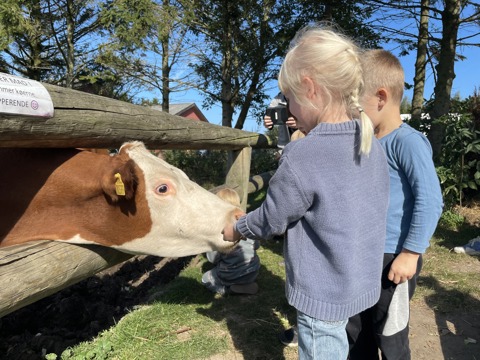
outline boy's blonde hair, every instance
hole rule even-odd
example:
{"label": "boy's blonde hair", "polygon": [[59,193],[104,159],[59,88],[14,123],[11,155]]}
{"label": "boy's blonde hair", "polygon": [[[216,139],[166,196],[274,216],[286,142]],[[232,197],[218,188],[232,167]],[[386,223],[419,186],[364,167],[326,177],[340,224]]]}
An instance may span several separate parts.
{"label": "boy's blonde hair", "polygon": [[351,118],[360,116],[362,128],[360,154],[366,154],[370,152],[373,135],[373,127],[371,122],[360,106],[359,99],[363,86],[363,76],[359,49],[352,40],[341,34],[317,24],[313,26],[308,26],[298,32],[292,42],[280,70],[278,78],[279,87],[283,93],[290,91],[298,104],[317,108],[306,97],[302,82],[305,77],[309,77],[317,86],[321,87],[324,96],[325,109],[336,105],[344,108]]}
{"label": "boy's blonde hair", "polygon": [[390,93],[394,102],[400,105],[403,99],[404,87],[404,70],[398,58],[388,51],[380,49],[366,50],[361,58],[364,75],[364,87],[363,94],[368,95],[374,95],[380,87],[386,88]]}
{"label": "boy's blonde hair", "polygon": [[289,140],[294,141],[300,139],[306,136],[299,130],[295,130],[291,136],[291,139]]}
{"label": "boy's blonde hair", "polygon": [[240,197],[238,193],[234,190],[231,188],[224,187],[226,188],[222,188],[217,191],[216,190],[216,195],[222,199],[222,200],[226,201],[235,206],[240,207]]}

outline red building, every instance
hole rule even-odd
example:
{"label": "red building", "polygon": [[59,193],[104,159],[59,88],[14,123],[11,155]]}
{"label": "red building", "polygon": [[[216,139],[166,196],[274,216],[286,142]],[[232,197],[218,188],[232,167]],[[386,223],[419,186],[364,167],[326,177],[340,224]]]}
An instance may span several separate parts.
{"label": "red building", "polygon": [[[197,121],[209,122],[195,103],[180,103],[178,104],[170,104],[169,109],[170,114],[179,116],[183,117]],[[161,105],[155,105],[151,108],[162,111]]]}

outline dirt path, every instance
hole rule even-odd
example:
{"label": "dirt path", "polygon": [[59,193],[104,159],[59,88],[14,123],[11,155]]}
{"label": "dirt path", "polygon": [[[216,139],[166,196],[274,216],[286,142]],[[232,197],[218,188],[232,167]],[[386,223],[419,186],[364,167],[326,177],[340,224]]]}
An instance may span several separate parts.
{"label": "dirt path", "polygon": [[[425,304],[413,304],[411,311],[410,340],[413,360],[435,360],[439,359],[464,360],[480,360],[480,315],[465,314],[460,312],[456,314],[442,314],[434,311]],[[468,339],[476,340],[476,344],[471,342]]]}

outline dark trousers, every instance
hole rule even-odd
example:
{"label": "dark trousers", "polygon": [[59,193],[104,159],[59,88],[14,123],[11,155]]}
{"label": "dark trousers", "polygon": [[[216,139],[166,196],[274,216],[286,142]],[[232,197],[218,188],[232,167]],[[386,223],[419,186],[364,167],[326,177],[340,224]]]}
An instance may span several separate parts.
{"label": "dark trousers", "polygon": [[409,302],[414,293],[418,276],[423,265],[422,256],[419,257],[416,274],[412,279],[402,284],[397,285],[388,279],[388,274],[392,263],[397,254],[384,254],[382,278],[382,288],[380,298],[376,305],[350,318],[346,328],[349,340],[350,348],[349,360],[379,360],[379,348],[382,360],[410,360],[411,358],[408,335],[409,335]]}

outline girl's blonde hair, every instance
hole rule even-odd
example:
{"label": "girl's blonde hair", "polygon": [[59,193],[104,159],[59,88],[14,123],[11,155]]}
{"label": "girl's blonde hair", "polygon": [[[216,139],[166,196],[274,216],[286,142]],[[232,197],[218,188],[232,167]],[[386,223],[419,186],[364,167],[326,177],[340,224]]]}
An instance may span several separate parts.
{"label": "girl's blonde hair", "polygon": [[226,188],[222,188],[215,192],[216,195],[223,200],[235,206],[241,207],[240,206],[240,197],[238,193],[234,190],[231,188],[224,187]]}
{"label": "girl's blonde hair", "polygon": [[351,118],[360,116],[361,124],[361,140],[359,153],[368,155],[371,149],[371,144],[373,137],[373,126],[370,119],[364,112],[359,103],[359,99],[363,86],[363,76],[360,58],[360,51],[353,41],[338,32],[321,25],[317,24],[312,26],[308,26],[299,31],[291,43],[279,73],[278,82],[282,93],[291,92],[298,104],[313,107],[317,109],[316,105],[310,102],[305,95],[305,90],[302,85],[302,81],[306,77],[310,78],[316,86],[320,87],[324,96],[325,111],[335,105],[343,107]]}

